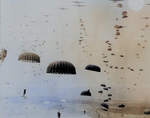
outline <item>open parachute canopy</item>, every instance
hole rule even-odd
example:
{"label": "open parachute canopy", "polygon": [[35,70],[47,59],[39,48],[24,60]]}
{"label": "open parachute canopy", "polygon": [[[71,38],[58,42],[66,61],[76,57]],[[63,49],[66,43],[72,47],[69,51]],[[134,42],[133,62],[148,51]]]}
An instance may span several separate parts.
{"label": "open parachute canopy", "polygon": [[3,49],[2,48],[2,52],[0,54],[0,60],[4,61],[5,57],[6,59],[7,54],[7,50]]}
{"label": "open parachute canopy", "polygon": [[36,63],[40,63],[40,58],[37,54],[30,52],[24,52],[20,54],[18,60],[20,61],[27,62]]}
{"label": "open parachute canopy", "polygon": [[76,74],[76,70],[74,65],[71,63],[67,61],[56,61],[51,63],[50,63],[48,67],[47,68],[47,73],[60,74]]}
{"label": "open parachute canopy", "polygon": [[104,103],[103,103],[100,105],[107,109],[109,109],[109,105]]}
{"label": "open parachute canopy", "polygon": [[81,94],[79,95],[86,96],[91,96],[91,94],[90,90],[86,91],[81,92]]}
{"label": "open parachute canopy", "polygon": [[101,70],[99,66],[93,65],[87,65],[85,69],[88,70],[99,72],[101,72]]}

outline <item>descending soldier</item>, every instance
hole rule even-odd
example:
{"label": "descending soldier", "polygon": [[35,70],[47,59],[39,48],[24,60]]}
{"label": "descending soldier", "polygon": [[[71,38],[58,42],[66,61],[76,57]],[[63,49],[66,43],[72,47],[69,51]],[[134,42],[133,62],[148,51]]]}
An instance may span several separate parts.
{"label": "descending soldier", "polygon": [[58,116],[57,114],[58,118],[60,118],[61,114],[60,112],[57,112]]}
{"label": "descending soldier", "polygon": [[24,89],[23,95],[27,94],[26,93],[26,89]]}

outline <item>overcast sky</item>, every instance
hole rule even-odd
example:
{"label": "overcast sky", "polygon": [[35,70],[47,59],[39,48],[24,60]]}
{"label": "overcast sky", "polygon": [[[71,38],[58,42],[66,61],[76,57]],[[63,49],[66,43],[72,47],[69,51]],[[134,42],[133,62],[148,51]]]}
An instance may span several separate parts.
{"label": "overcast sky", "polygon": [[[7,56],[0,67],[0,97],[2,105],[10,104],[4,108],[0,108],[3,112],[6,108],[10,109],[15,104],[16,104],[14,108],[19,108],[21,104],[25,106],[24,100],[21,96],[23,92],[23,89],[27,89],[27,97],[26,102],[30,102],[27,104],[34,104],[38,106],[42,113],[47,115],[47,113],[41,105],[40,100],[45,102],[53,100],[57,103],[62,99],[74,100],[79,98],[82,91],[90,89],[92,96],[91,100],[105,99],[108,93],[113,93],[113,100],[120,100],[140,102],[149,104],[150,96],[148,91],[150,88],[149,70],[150,60],[149,50],[150,50],[149,32],[150,28],[150,4],[149,0],[144,0],[142,3],[141,0],[131,2],[131,0],[119,1],[116,2],[107,0],[81,0],[83,1],[64,0],[1,0],[1,33],[0,48],[3,48],[7,50]],[[76,75],[61,75],[47,74],[46,69],[50,62],[63,60],[71,62],[76,68]],[[33,52],[39,55],[42,63],[38,64],[27,63],[18,61],[18,58],[21,53],[26,52]],[[23,118],[26,111],[23,110],[15,116],[14,110],[9,110],[1,115],[4,118],[9,118],[11,113],[17,118]],[[101,72],[97,72],[85,70],[85,66],[89,64],[97,65],[101,68]],[[99,84],[105,84],[112,89],[102,95],[98,94],[98,91],[103,89]],[[127,11],[126,18],[123,18],[122,12]],[[124,27],[117,30],[115,29],[115,25]],[[56,106],[49,108],[55,110]],[[115,35],[118,31],[121,35]],[[119,7],[118,4],[122,4],[122,7]],[[31,114],[26,116],[31,118]],[[3,98],[7,98],[3,102]],[[75,109],[79,109],[78,105]],[[59,100],[55,101],[56,97]],[[38,117],[37,115],[32,117]],[[34,109],[31,110],[35,112]]]}

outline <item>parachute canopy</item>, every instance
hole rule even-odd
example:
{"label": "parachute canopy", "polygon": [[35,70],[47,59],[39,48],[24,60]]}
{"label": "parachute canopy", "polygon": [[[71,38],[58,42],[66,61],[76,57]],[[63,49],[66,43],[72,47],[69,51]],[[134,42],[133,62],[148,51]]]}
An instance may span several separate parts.
{"label": "parachute canopy", "polygon": [[5,58],[7,55],[7,50],[3,49],[2,50],[2,51],[0,55],[1,59]]}
{"label": "parachute canopy", "polygon": [[119,33],[117,30],[116,35],[120,35],[120,31]]}
{"label": "parachute canopy", "polygon": [[108,89],[111,89],[111,87],[108,87]]}
{"label": "parachute canopy", "polygon": [[125,15],[121,18],[126,18],[129,17]]}
{"label": "parachute canopy", "polygon": [[107,90],[108,92],[108,88],[103,88],[103,90]]}
{"label": "parachute canopy", "polygon": [[108,96],[112,96],[112,94],[108,94]]}
{"label": "parachute canopy", "polygon": [[106,87],[106,85],[105,84],[101,84],[102,87]]}
{"label": "parachute canopy", "polygon": [[40,58],[37,54],[30,52],[24,52],[20,54],[18,60],[25,62],[38,63],[40,63]]}
{"label": "parachute canopy", "polygon": [[101,110],[108,111],[107,109],[103,109]]}
{"label": "parachute canopy", "polygon": [[98,93],[103,93],[103,91],[98,91]]}
{"label": "parachute canopy", "polygon": [[91,94],[90,90],[86,91],[81,92],[81,95],[84,96],[91,96]]}
{"label": "parachute canopy", "polygon": [[120,29],[124,27],[122,26],[121,26],[115,25],[114,28],[116,29]]}
{"label": "parachute canopy", "polygon": [[123,11],[122,14],[122,15],[126,16],[124,15],[127,15],[127,11]]}
{"label": "parachute canopy", "polygon": [[101,72],[101,70],[99,66],[93,65],[87,65],[85,69],[88,70],[99,72]]}
{"label": "parachute canopy", "polygon": [[110,100],[106,99],[105,98],[104,102],[108,102]]}
{"label": "parachute canopy", "polygon": [[100,105],[107,109],[109,109],[109,108],[108,104],[103,103]]}
{"label": "parachute canopy", "polygon": [[117,6],[121,8],[122,8],[122,4],[118,4]]}
{"label": "parachute canopy", "polygon": [[147,110],[144,110],[144,114],[149,115],[150,114],[150,110],[149,109],[145,109]]}
{"label": "parachute canopy", "polygon": [[62,74],[76,74],[76,70],[73,64],[67,61],[57,61],[50,63],[48,67],[47,68],[47,73]]}
{"label": "parachute canopy", "polygon": [[122,104],[117,107],[121,108],[124,108],[125,106],[126,105]]}
{"label": "parachute canopy", "polygon": [[2,62],[3,62],[7,55],[7,50],[3,49],[2,48],[2,52],[0,54],[0,60],[1,60],[0,65],[1,67]]}

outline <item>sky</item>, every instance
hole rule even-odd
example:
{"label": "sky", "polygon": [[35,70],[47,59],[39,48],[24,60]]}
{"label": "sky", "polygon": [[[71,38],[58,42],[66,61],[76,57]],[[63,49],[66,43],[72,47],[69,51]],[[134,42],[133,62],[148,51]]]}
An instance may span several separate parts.
{"label": "sky", "polygon": [[[150,58],[149,51],[149,43],[150,18],[149,14],[150,10],[149,0],[127,0],[121,1],[97,0],[83,0],[81,1],[65,0],[1,0],[1,30],[0,49],[7,49],[7,55],[3,62],[1,59],[0,72],[0,102],[2,105],[0,111],[3,111],[0,116],[4,118],[27,118],[35,117],[40,118],[44,116],[45,118],[51,116],[55,118],[58,111],[62,112],[62,117],[78,118],[79,117],[87,118],[104,117],[114,117],[113,114],[118,114],[117,118],[122,117],[116,107],[122,100],[122,103],[127,104],[127,110],[122,112],[125,114],[129,113],[128,108],[132,108],[133,103],[138,108],[137,112],[141,113],[139,117],[148,117],[143,114],[144,109],[149,109],[150,102],[149,85],[150,84],[149,73]],[[63,75],[46,73],[47,66],[54,61],[69,61],[76,67],[76,75]],[[41,63],[30,63],[18,61],[18,56],[24,52],[32,52],[38,54],[40,57]],[[112,101],[107,102],[109,103],[111,109],[106,113],[102,110],[101,104],[110,92],[112,95]],[[101,68],[101,72],[97,72],[85,70],[85,67],[90,64],[96,65]],[[80,93],[86,90],[90,90],[92,96],[90,97],[80,96]],[[108,87],[111,87],[110,91],[106,91],[99,85],[104,84]],[[26,96],[22,96],[24,88],[27,90]],[[97,92],[103,89],[103,95]],[[83,114],[84,110],[86,110],[87,114]],[[124,16],[122,12],[127,12]],[[117,6],[121,3],[121,7]],[[123,117],[131,117],[127,115]],[[130,116],[134,115],[132,112]]]}

